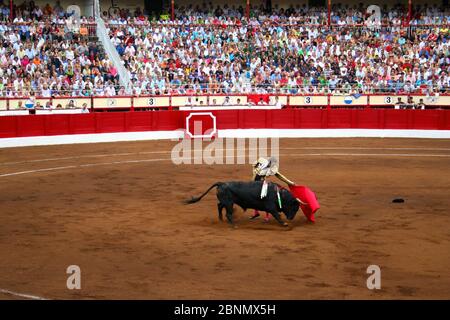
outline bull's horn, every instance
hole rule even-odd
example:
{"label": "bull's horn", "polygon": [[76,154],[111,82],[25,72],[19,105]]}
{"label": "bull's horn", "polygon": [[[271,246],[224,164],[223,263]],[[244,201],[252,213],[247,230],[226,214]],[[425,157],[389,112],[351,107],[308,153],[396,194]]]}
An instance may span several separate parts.
{"label": "bull's horn", "polygon": [[300,204],[305,205],[307,206],[308,204],[302,201],[298,198],[295,199],[300,203]]}

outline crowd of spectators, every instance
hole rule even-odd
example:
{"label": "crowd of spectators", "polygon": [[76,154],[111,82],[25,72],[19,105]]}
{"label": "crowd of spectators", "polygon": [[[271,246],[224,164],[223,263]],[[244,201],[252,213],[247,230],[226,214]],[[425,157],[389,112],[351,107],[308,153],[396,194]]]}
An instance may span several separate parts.
{"label": "crowd of spectators", "polygon": [[[64,96],[116,95],[118,90],[118,73],[116,67],[107,59],[95,40],[90,42],[88,35],[80,33],[79,28],[71,27],[77,25],[73,18],[65,13],[58,1],[53,8],[48,4],[42,9],[38,7],[31,1],[15,7],[15,17],[12,23],[0,22],[0,96],[10,97],[35,95],[43,97]],[[31,18],[36,23],[29,23]],[[4,11],[4,15],[10,13]]]}
{"label": "crowd of spectators", "polygon": [[[174,22],[166,16],[156,18],[146,15],[139,7],[135,10],[113,8],[102,13],[109,29],[110,37],[131,77],[131,87],[134,94],[247,93],[337,93],[396,92],[444,92],[450,89],[450,34],[449,29],[450,9],[433,6],[415,6],[410,21],[410,27],[406,27],[408,17],[406,7],[398,6],[381,8],[381,20],[374,24],[367,23],[372,12],[363,5],[333,5],[331,16],[332,28],[328,26],[327,9],[297,5],[287,8],[252,6],[248,20],[244,6],[216,6],[208,2],[198,6],[176,7]],[[81,24],[94,22],[92,17],[77,17],[78,21],[64,10],[58,1],[52,6],[48,4],[41,9],[30,0],[13,7],[13,21],[10,20],[9,6],[0,0],[0,44],[0,96],[13,96],[33,94],[40,96],[70,95],[74,96],[105,95],[109,96],[125,94],[125,89],[119,85],[118,70],[104,55],[95,40],[91,41],[76,28]]]}
{"label": "crowd of spectators", "polygon": [[[153,16],[149,18],[139,7],[132,11],[127,8],[112,8],[103,12],[103,18],[114,24],[146,24],[150,22],[156,22],[160,24],[212,24],[216,23],[227,24],[246,23],[247,13],[245,6],[230,5],[216,6],[210,2],[199,5],[178,6],[175,1],[174,21],[172,21],[170,12],[162,18]],[[276,5],[269,9],[262,4],[257,6],[251,5],[249,13],[251,25],[260,25],[265,23],[298,24],[328,24],[328,9],[323,7],[312,7],[305,4],[292,5],[288,8],[283,8]],[[345,5],[332,1],[331,23],[335,25],[366,25],[373,8],[367,4],[361,3],[357,5]],[[410,20],[410,25],[448,24],[450,19],[450,8],[425,5],[414,6]],[[406,7],[401,5],[389,6],[385,5],[380,7],[381,24],[399,25],[405,24],[408,18],[408,13]]]}
{"label": "crowd of spectators", "polygon": [[[263,8],[252,8],[252,18],[247,22],[243,7],[214,7],[210,4],[202,7],[179,7],[175,21],[161,20],[154,22],[142,18],[142,13],[132,14],[127,18],[118,14],[110,18],[110,36],[131,75],[135,94],[155,94],[224,93],[243,92],[270,93],[274,92],[293,93],[419,92],[446,91],[450,86],[449,19],[450,11],[433,7],[416,8],[412,20],[415,28],[404,28],[405,11],[400,7],[382,10],[381,25],[350,26],[345,24],[358,24],[368,20],[362,7],[335,6],[331,16],[334,27],[330,29],[326,22],[327,10],[297,6],[285,10],[276,8],[269,13]],[[439,26],[419,26],[430,22],[431,16]]]}
{"label": "crowd of spectators", "polygon": [[[68,12],[61,4],[59,0],[55,2],[48,3],[42,7],[36,5],[34,1],[25,0],[19,4],[15,0],[11,16],[10,5],[9,0],[0,0],[0,22],[6,23],[7,22],[11,22],[15,24],[46,22],[61,24],[67,23],[68,18],[74,15],[74,12]],[[94,23],[95,21],[93,17],[80,16],[76,18],[82,23]]]}

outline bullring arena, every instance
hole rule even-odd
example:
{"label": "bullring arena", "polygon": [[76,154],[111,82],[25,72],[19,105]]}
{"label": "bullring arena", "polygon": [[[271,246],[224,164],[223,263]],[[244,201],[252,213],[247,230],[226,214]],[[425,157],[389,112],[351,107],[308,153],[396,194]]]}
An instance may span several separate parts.
{"label": "bullring arena", "polygon": [[[299,211],[289,230],[284,230],[274,221],[248,220],[249,213],[236,209],[237,230],[217,219],[215,195],[211,194],[195,206],[183,206],[180,201],[204,191],[212,182],[226,180],[249,180],[249,165],[174,165],[170,159],[170,151],[175,143],[170,141],[152,141],[14,148],[0,150],[1,172],[0,271],[1,289],[47,299],[77,298],[88,299],[114,298],[135,299],[254,299],[421,298],[448,298],[450,258],[449,209],[450,176],[449,171],[450,145],[449,140],[405,139],[282,139],[280,143],[280,167],[296,182],[310,186],[315,191],[321,204],[316,223],[311,225]],[[366,268],[374,263],[382,269],[382,290],[369,291],[366,286]],[[66,267],[75,264],[82,270],[82,290],[69,291],[66,287]],[[390,203],[395,196],[405,198],[404,204]],[[3,292],[0,298],[13,299],[22,297]]]}
{"label": "bullring arena", "polygon": [[[119,299],[211,300],[332,299],[450,299],[450,8],[447,0],[379,0],[366,3],[354,0],[271,0],[195,1],[183,0],[73,1],[13,0],[0,2],[0,300]],[[196,198],[218,181],[245,181],[249,184],[228,184],[221,196],[250,208],[245,211],[235,205],[232,225],[218,219],[216,189],[196,204]],[[252,164],[262,156],[267,174],[252,176]],[[289,185],[290,191],[259,181],[248,182],[256,178]],[[282,212],[280,224],[273,217],[267,221],[262,211]],[[313,222],[305,211],[313,209],[312,202],[321,204]],[[305,200],[293,190],[313,190]],[[181,141],[194,148],[180,154]],[[256,207],[261,213],[260,218],[250,219]],[[298,185],[275,179],[283,175]],[[277,158],[280,172],[270,171],[275,163]],[[293,221],[288,218],[301,205]]]}

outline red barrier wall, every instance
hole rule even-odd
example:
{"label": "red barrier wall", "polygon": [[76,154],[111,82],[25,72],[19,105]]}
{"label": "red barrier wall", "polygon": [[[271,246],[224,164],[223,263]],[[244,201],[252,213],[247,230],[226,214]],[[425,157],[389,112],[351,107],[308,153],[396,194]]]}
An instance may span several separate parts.
{"label": "red barrier wall", "polygon": [[[229,129],[274,128],[278,129],[335,128],[398,129],[423,129],[450,130],[450,110],[403,110],[381,109],[284,109],[282,110],[222,110],[210,112],[217,117],[217,129]],[[192,112],[184,111],[144,111],[140,112],[121,112],[78,114],[12,116],[0,117],[0,138],[15,137],[93,133],[175,130],[181,128],[185,128],[185,119]]]}

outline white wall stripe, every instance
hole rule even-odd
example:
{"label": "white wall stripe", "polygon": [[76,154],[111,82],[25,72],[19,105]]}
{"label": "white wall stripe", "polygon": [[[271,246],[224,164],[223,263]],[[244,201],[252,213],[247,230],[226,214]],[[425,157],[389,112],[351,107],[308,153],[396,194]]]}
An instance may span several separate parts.
{"label": "white wall stripe", "polygon": [[89,134],[60,135],[50,136],[21,137],[17,138],[0,138],[0,148],[19,147],[33,146],[54,145],[70,144],[93,143],[113,142],[132,141],[158,140],[179,138],[184,136],[183,131],[173,131],[158,131],[136,132],[105,133]]}

